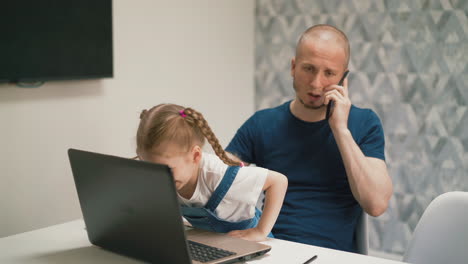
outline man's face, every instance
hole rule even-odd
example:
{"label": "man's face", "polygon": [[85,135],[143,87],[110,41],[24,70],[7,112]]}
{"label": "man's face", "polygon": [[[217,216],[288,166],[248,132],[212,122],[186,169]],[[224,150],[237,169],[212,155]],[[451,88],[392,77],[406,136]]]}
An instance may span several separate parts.
{"label": "man's face", "polygon": [[299,48],[298,53],[291,63],[291,75],[293,78],[293,86],[296,92],[296,99],[305,107],[311,109],[319,109],[325,106],[324,101],[325,88],[331,85],[337,84],[343,75],[346,69],[346,55],[342,46],[332,41],[328,41],[317,39],[313,40],[311,39],[303,42]]}

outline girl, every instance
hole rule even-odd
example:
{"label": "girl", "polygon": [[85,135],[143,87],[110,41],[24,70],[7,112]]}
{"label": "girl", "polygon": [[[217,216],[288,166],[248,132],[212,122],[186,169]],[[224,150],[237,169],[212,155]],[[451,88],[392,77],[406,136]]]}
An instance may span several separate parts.
{"label": "girl", "polygon": [[[287,180],[285,176],[279,173],[258,167],[244,167],[242,163],[232,160],[223,149],[204,118],[202,114],[192,109],[172,104],[160,104],[148,110],[143,110],[140,116],[140,122],[137,133],[137,154],[140,159],[169,166],[172,172],[182,209],[183,216],[195,227],[213,231],[227,233],[232,236],[254,241],[262,241],[268,236],[279,214],[287,187]],[[266,191],[263,215],[255,206],[262,191]],[[205,137],[212,146],[216,155],[202,152]]]}

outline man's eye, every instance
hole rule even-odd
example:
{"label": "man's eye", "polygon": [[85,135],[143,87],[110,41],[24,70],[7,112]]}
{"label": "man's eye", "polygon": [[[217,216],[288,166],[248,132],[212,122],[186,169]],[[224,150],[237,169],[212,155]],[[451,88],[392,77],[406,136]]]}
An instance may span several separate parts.
{"label": "man's eye", "polygon": [[334,73],[330,71],[326,71],[325,74],[328,76],[334,76],[335,74]]}

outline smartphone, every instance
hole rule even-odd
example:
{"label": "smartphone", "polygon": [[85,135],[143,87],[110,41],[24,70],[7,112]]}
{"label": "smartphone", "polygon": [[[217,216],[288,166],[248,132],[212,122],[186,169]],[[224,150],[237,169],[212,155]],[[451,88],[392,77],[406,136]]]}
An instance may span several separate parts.
{"label": "smartphone", "polygon": [[[326,116],[327,121],[331,115],[331,109],[332,111],[334,101],[332,100],[330,100],[329,104],[327,105]],[[343,75],[338,84],[340,86],[342,86],[344,81],[344,80],[348,74],[349,73],[348,69]]]}

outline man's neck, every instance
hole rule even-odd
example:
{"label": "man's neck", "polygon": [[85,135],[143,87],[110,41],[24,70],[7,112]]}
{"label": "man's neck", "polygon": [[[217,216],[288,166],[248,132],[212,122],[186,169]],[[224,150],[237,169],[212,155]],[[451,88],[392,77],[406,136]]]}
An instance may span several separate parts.
{"label": "man's neck", "polygon": [[315,109],[308,108],[306,107],[296,98],[291,102],[290,107],[291,113],[297,118],[303,121],[308,122],[317,122],[322,120],[325,119],[326,107],[327,106],[323,106],[319,108]]}

